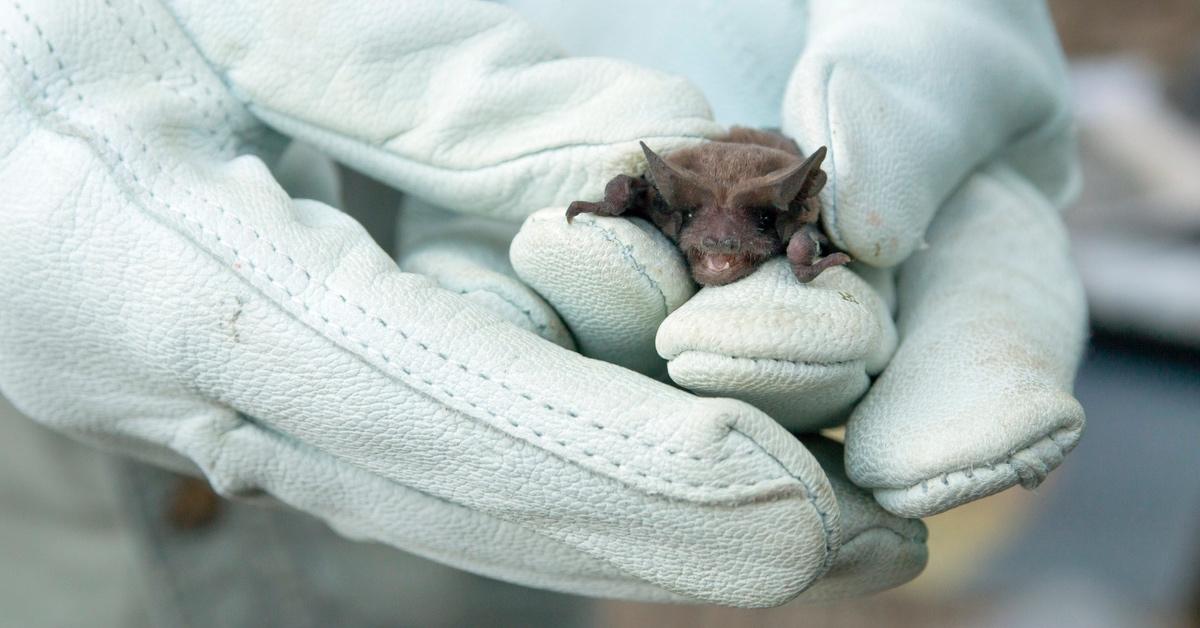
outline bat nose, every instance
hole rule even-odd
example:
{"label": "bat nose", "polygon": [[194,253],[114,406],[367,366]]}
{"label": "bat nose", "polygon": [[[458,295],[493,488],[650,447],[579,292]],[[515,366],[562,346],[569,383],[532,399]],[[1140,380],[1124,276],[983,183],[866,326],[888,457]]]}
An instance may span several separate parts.
{"label": "bat nose", "polygon": [[734,237],[728,237],[720,238],[709,236],[704,238],[703,243],[706,248],[716,252],[729,253],[733,253],[738,251],[740,247],[740,242],[738,238]]}

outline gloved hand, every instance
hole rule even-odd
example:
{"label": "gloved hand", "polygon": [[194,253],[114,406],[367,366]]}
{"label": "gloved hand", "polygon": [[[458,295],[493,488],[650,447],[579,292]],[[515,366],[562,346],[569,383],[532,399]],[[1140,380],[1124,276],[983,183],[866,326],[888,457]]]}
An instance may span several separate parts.
{"label": "gloved hand", "polygon": [[[735,284],[694,290],[680,254],[646,222],[582,215],[569,226],[557,208],[531,215],[511,247],[517,273],[557,309],[583,352],[654,375],[666,370],[675,382],[696,392],[748,400],[793,430],[804,432],[846,422],[845,448],[848,477],[891,512],[910,518],[930,515],[1018,484],[1035,487],[1077,442],[1085,419],[1070,390],[1085,334],[1084,300],[1057,210],[1075,195],[1078,176],[1063,60],[1044,2],[819,0],[810,3],[808,40],[790,79],[782,109],[782,130],[808,152],[827,145],[823,223],[832,240],[859,261],[849,268],[832,268],[808,285],[797,283],[781,258]],[[583,201],[600,198],[599,186]],[[647,141],[660,155],[668,149]]]}
{"label": "gloved hand", "polygon": [[699,398],[613,365],[590,360],[521,329],[513,320],[567,343],[551,311],[520,283],[495,293],[400,271],[358,224],[326,204],[290,198],[269,172],[288,136],[305,140],[354,167],[438,205],[487,216],[519,220],[538,207],[562,206],[638,163],[637,139],[651,139],[664,150],[717,133],[701,95],[679,79],[609,60],[564,58],[505,8],[474,2],[278,2],[7,0],[0,2],[3,220],[0,229],[0,390],[29,415],[80,438],[166,466],[204,473],[222,494],[252,498],[263,493],[321,518],[348,536],[377,540],[474,571],[526,584],[595,595],[769,606],[807,589],[812,596],[861,593],[905,581],[924,564],[923,526],[888,515],[843,479],[837,446],[818,441],[809,450],[764,413],[738,401]]}

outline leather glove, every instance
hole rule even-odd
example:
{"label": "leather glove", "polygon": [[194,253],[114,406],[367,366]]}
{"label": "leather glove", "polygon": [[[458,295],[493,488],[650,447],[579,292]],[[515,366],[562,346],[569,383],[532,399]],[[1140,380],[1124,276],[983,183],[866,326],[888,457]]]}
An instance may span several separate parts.
{"label": "leather glove", "polygon": [[[1019,484],[1032,489],[1059,463],[1080,437],[1085,417],[1070,391],[1085,336],[1085,303],[1057,210],[1077,194],[1078,176],[1064,65],[1046,8],[1042,2],[811,1],[805,45],[782,97],[782,130],[808,152],[827,145],[823,224],[833,241],[859,261],[849,268],[831,268],[810,284],[797,283],[781,258],[734,284],[695,290],[675,247],[643,221],[582,215],[568,226],[560,211],[548,209],[530,216],[511,248],[517,273],[557,309],[583,352],[653,375],[668,371],[671,379],[696,393],[746,399],[795,431],[807,432],[844,423],[847,474],[889,511],[908,518],[930,515]],[[735,93],[748,70],[731,79],[723,90]],[[752,68],[770,68],[770,59],[752,59]]]}
{"label": "leather glove", "polygon": [[27,414],[81,439],[179,470],[202,472],[225,496],[270,497],[318,516],[346,535],[382,542],[486,575],[564,591],[652,600],[700,600],[748,606],[779,604],[808,589],[810,597],[861,593],[906,580],[924,564],[924,527],[882,511],[842,477],[837,446],[816,441],[813,453],[764,413],[738,400],[699,398],[617,366],[587,359],[512,323],[517,319],[568,345],[547,307],[521,285],[487,295],[468,285],[443,287],[426,275],[401,271],[355,221],[322,202],[291,198],[270,173],[288,137],[302,139],[340,160],[431,203],[481,216],[519,220],[538,207],[560,206],[637,165],[638,139],[666,149],[718,133],[701,95],[682,80],[615,61],[565,58],[508,10],[486,3],[434,0],[404,4],[344,0],[299,2],[6,0],[0,3],[3,221],[0,225],[0,389]]}

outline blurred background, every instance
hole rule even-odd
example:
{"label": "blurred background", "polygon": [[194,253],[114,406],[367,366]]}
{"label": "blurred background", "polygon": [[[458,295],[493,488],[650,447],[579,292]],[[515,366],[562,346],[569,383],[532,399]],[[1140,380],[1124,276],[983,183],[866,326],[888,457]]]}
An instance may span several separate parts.
{"label": "blurred background", "polygon": [[[501,584],[373,546],[336,539],[320,523],[277,510],[222,503],[213,510],[202,490],[180,493],[179,478],[85,449],[23,419],[0,398],[0,421],[13,427],[0,460],[0,626],[91,624],[129,626],[214,625],[270,598],[277,616],[257,619],[264,625],[319,625],[788,626],[802,623],[826,626],[1200,626],[1200,2],[1190,0],[1138,3],[1115,0],[1052,0],[1050,4],[1072,64],[1085,177],[1082,200],[1066,215],[1089,296],[1094,332],[1077,384],[1077,395],[1087,411],[1088,426],[1081,444],[1035,493],[1016,489],[929,519],[930,562],[924,574],[910,584],[866,600],[814,607],[794,605],[759,611],[595,601]],[[173,523],[160,529],[139,529],[138,511],[161,513]],[[237,526],[241,547],[215,531]],[[192,595],[200,590],[223,592],[217,598]],[[246,558],[236,565],[220,558],[231,554]],[[80,535],[98,543],[69,542]]]}

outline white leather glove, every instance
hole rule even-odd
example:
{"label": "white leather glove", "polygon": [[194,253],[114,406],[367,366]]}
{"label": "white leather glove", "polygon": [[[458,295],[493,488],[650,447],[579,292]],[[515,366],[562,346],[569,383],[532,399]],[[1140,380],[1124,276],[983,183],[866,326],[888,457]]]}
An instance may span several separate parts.
{"label": "white leather glove", "polygon": [[767,415],[739,401],[699,398],[613,365],[590,360],[521,329],[513,320],[569,345],[551,311],[520,283],[486,294],[464,282],[443,288],[419,274],[401,272],[356,223],[322,202],[289,198],[270,173],[287,135],[305,140],[347,163],[433,203],[481,215],[519,220],[536,207],[561,206],[637,164],[641,138],[665,150],[718,132],[699,93],[679,79],[614,61],[563,58],[508,10],[485,3],[438,0],[395,4],[349,0],[290,2],[7,0],[0,2],[3,217],[0,235],[0,390],[29,415],[80,438],[174,468],[202,472],[227,496],[266,494],[316,515],[347,535],[376,540],[484,574],[547,588],[597,595],[758,605],[779,604],[807,588],[811,597],[860,593],[910,579],[924,562],[923,526],[884,513],[840,475],[837,446],[813,443],[825,465]]}
{"label": "white leather glove", "polygon": [[[1057,210],[1077,192],[1076,158],[1063,62],[1044,2],[821,0],[810,3],[807,43],[789,81],[782,110],[783,131],[808,151],[828,146],[823,221],[832,239],[860,262],[847,268],[831,268],[810,284],[797,283],[781,258],[736,283],[694,291],[681,257],[668,241],[642,221],[581,215],[569,226],[556,208],[531,215],[513,244],[511,256],[517,272],[558,310],[582,352],[655,375],[667,369],[672,380],[695,392],[748,400],[793,430],[805,432],[846,422],[845,448],[848,476],[892,512],[909,518],[930,515],[1014,485],[1036,486],[1077,442],[1085,419],[1070,391],[1085,335],[1084,301]],[[582,200],[598,199],[600,186]]]}

